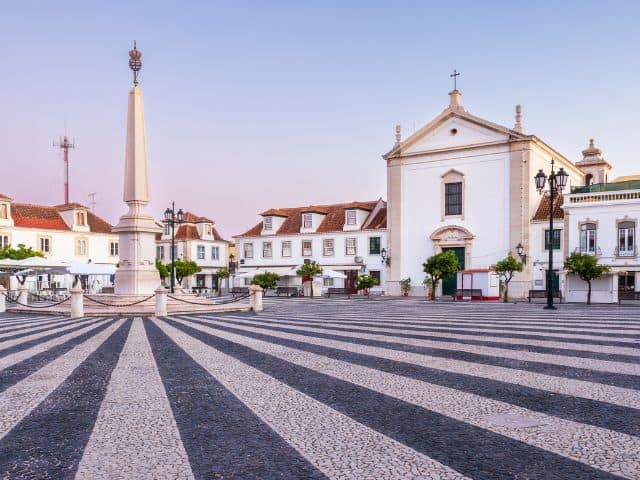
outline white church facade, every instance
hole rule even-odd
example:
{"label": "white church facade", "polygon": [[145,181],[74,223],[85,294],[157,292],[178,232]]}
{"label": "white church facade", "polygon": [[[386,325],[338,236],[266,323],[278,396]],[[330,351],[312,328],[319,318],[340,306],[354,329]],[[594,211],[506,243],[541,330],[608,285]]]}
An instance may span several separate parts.
{"label": "white church facade", "polygon": [[[400,128],[396,127],[396,145],[383,157],[387,163],[388,227],[390,264],[386,284],[386,294],[399,295],[401,279],[411,278],[411,295],[424,295],[423,280],[425,276],[422,265],[429,256],[450,249],[456,253],[464,270],[486,270],[510,252],[515,255],[517,245],[522,244],[523,255],[531,256],[540,246],[535,232],[541,228],[532,221],[543,199],[536,190],[533,178],[540,168],[548,174],[552,158],[557,168],[563,168],[569,175],[567,190],[574,186],[583,186],[590,167],[581,168],[536,136],[524,133],[521,122],[520,107],[516,107],[516,121],[513,128],[501,126],[470,114],[461,104],[461,92],[455,90],[450,93],[449,106],[428,124],[404,140],[400,139]],[[524,297],[534,286],[534,276],[538,275],[532,261],[528,261],[523,272],[515,276],[510,286],[511,296]],[[454,277],[440,285],[439,294],[452,295],[457,287]],[[536,268],[544,267],[545,260],[541,259]],[[535,288],[545,289],[544,283]]]}

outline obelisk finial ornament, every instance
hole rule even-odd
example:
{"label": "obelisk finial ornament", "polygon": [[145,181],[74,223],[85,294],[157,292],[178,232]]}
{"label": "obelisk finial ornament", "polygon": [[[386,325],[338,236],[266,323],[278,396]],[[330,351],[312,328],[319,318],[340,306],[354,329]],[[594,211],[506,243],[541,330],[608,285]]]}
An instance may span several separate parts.
{"label": "obelisk finial ornament", "polygon": [[138,86],[138,80],[137,76],[142,66],[141,57],[141,53],[136,47],[136,42],[134,39],[134,44],[133,49],[129,51],[129,66],[133,72],[134,76],[134,80],[133,82],[134,86]]}

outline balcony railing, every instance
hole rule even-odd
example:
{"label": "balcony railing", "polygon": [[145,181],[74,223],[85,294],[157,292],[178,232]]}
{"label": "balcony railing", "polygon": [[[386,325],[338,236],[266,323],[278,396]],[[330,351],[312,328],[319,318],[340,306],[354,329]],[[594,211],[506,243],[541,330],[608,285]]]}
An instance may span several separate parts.
{"label": "balcony railing", "polygon": [[597,202],[608,202],[615,201],[636,200],[640,199],[640,190],[605,191],[595,192],[581,193],[573,191],[576,192],[568,195],[568,202],[571,204]]}
{"label": "balcony railing", "polygon": [[618,245],[618,247],[616,247],[614,251],[614,255],[617,257],[636,257],[637,255],[637,248],[635,245],[630,251],[629,249],[623,250],[621,250]]}

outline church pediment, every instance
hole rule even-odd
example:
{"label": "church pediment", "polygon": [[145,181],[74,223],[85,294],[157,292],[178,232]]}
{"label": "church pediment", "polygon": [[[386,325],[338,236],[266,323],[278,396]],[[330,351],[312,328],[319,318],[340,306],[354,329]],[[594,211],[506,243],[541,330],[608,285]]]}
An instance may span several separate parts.
{"label": "church pediment", "polygon": [[472,240],[474,236],[470,231],[463,227],[453,225],[442,227],[436,230],[430,237],[434,242],[463,242],[468,240]]}
{"label": "church pediment", "polygon": [[402,149],[403,154],[416,153],[488,143],[507,142],[511,136],[505,131],[500,131],[467,119],[455,113],[452,113],[445,118],[430,127],[418,132],[418,135],[409,138]]}

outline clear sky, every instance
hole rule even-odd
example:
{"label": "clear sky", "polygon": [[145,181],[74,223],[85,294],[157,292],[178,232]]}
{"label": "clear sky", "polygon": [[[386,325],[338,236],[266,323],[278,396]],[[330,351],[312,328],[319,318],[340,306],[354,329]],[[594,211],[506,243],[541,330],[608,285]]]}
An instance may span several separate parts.
{"label": "clear sky", "polygon": [[640,172],[636,142],[640,126],[638,2],[566,1],[561,2],[419,1],[240,1],[166,2],[148,1],[24,1],[3,3],[0,18],[0,144],[0,191],[20,202],[55,204],[63,202],[62,158],[51,142],[66,132],[77,140],[71,163],[71,200],[87,204],[89,192],[96,192],[96,212],[114,223],[126,209],[121,200],[127,95],[131,82],[127,53],[134,38],[144,56],[140,87],[144,90],[150,162],[151,211],[158,216],[173,198],[181,208],[213,218],[225,236],[235,235],[259,221],[256,213],[268,208],[339,201],[372,200],[385,195],[385,165],[381,157],[394,143],[394,124],[401,123],[404,137],[433,118],[447,105],[451,70],[457,68],[464,106],[473,114],[512,127],[514,104],[522,103],[525,133],[534,133],[575,161],[592,136],[614,168],[613,176]]}

